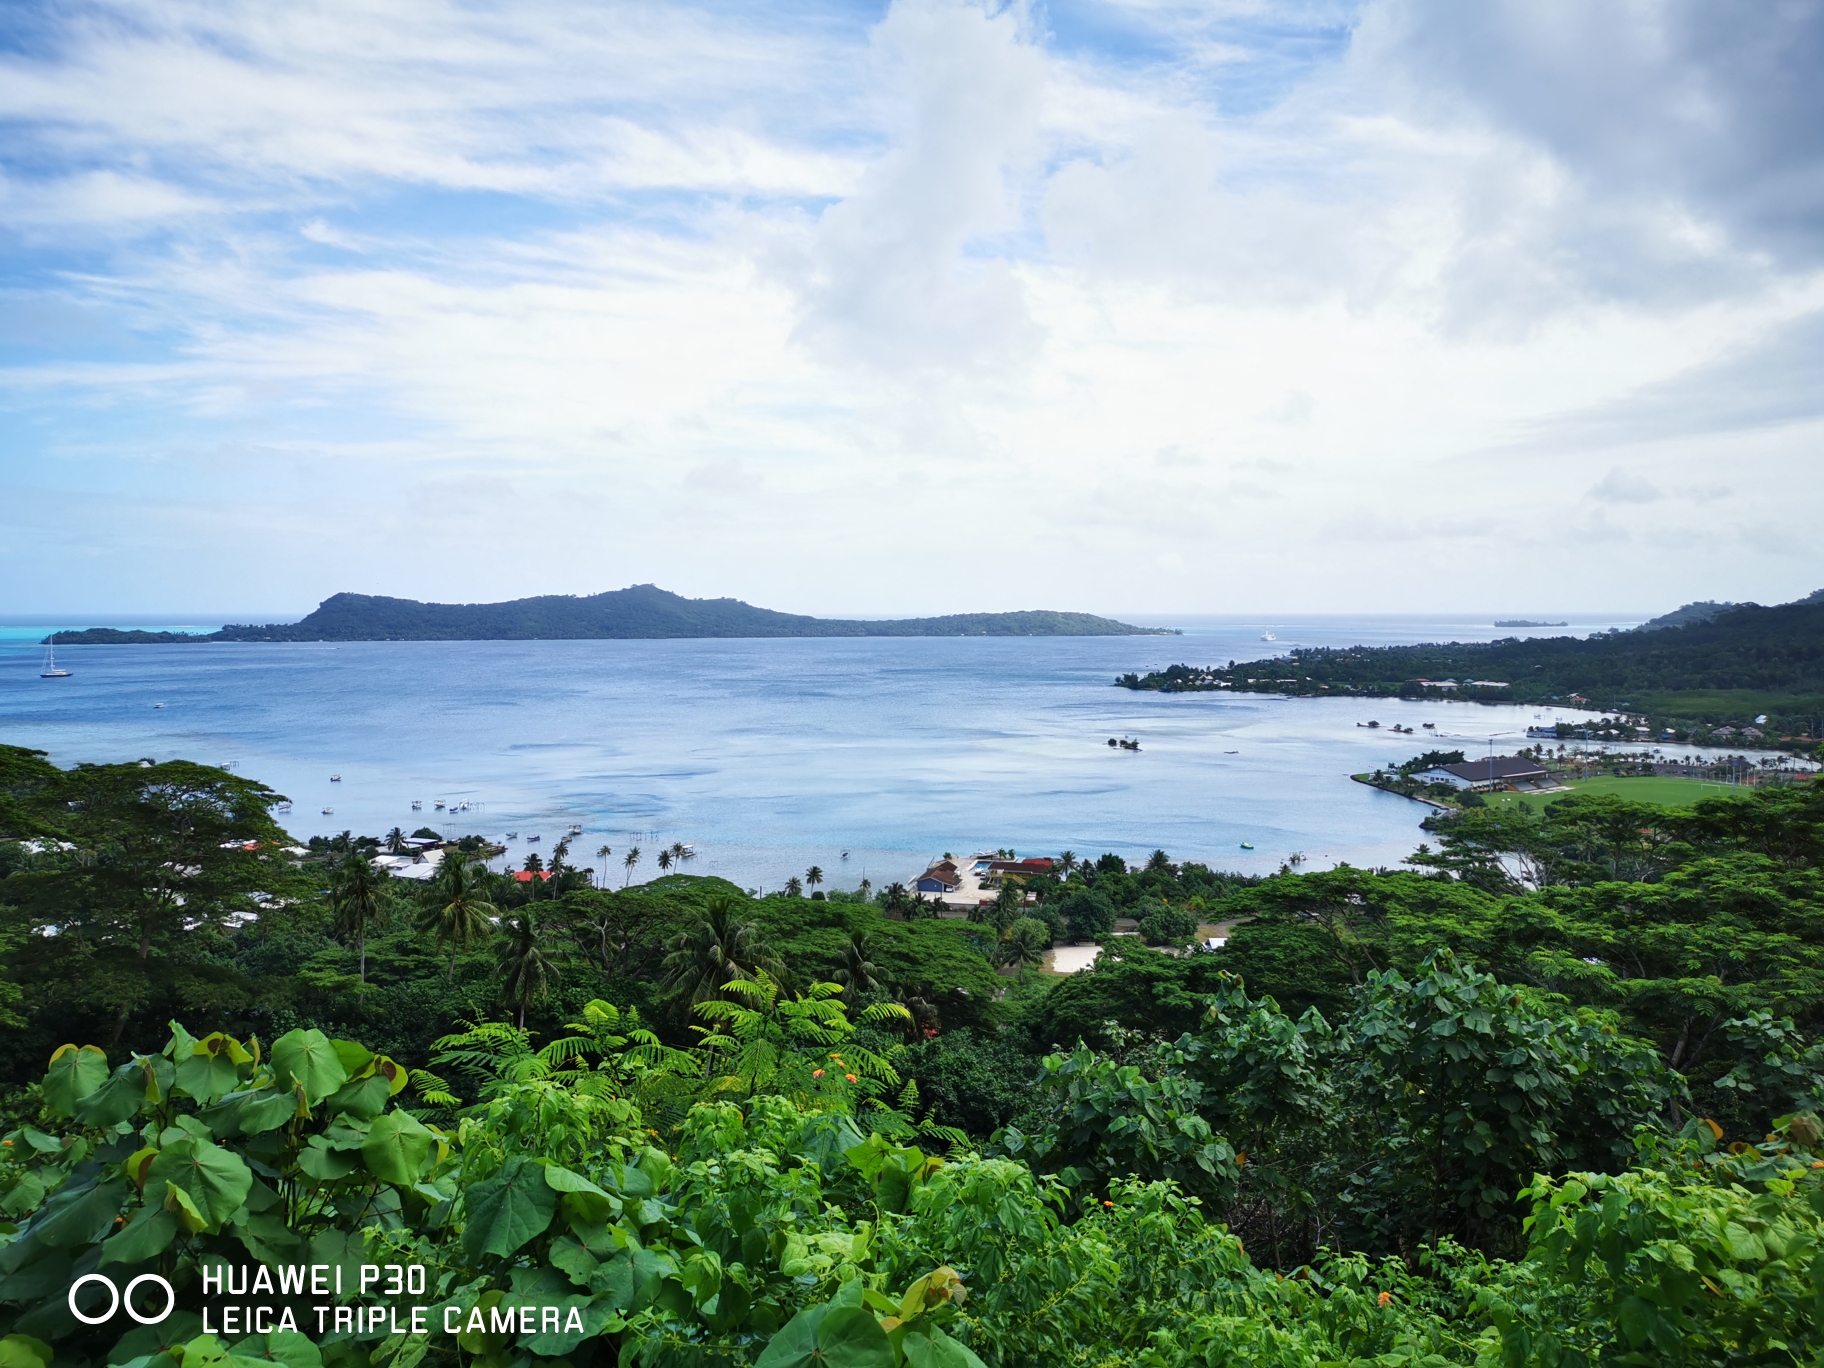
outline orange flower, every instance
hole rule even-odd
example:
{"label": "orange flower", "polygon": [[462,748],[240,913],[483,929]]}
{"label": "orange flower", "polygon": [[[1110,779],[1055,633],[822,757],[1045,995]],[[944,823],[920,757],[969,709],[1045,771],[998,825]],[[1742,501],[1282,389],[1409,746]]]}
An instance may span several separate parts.
{"label": "orange flower", "polygon": [[825,1070],[820,1068],[813,1071],[813,1078],[819,1078],[824,1076]]}
{"label": "orange flower", "polygon": [[1115,1205],[1112,1200],[1105,1200],[1103,1204],[1105,1208],[1113,1208]]}
{"label": "orange flower", "polygon": [[852,1084],[857,1082],[857,1076],[851,1073],[845,1075],[848,1082]]}
{"label": "orange flower", "polygon": [[1392,1300],[1390,1292],[1383,1291],[1379,1294],[1378,1303],[1381,1307],[1387,1306]]}

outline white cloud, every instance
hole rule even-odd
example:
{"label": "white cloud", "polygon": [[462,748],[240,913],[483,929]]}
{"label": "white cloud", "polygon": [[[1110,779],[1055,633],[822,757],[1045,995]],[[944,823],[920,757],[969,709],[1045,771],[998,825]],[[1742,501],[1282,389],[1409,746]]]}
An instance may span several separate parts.
{"label": "white cloud", "polygon": [[[245,585],[276,610],[343,588],[469,599],[648,580],[810,611],[923,611],[1044,604],[1115,611],[1471,606],[1485,581],[1436,568],[1502,550],[1489,519],[1533,551],[1528,591],[1566,606],[1621,607],[1612,585],[1654,584],[1665,598],[1778,598],[1807,579],[1805,531],[1824,510],[1816,463],[1824,286],[1810,196],[1823,134],[1814,6],[1772,8],[1721,33],[1699,5],[1653,0],[1597,12],[1575,5],[1133,0],[1090,17],[948,0],[897,0],[872,24],[836,11],[317,0],[302,6],[106,0],[84,11],[42,10],[43,43],[0,58],[0,113],[16,133],[0,164],[9,317],[0,399],[10,417],[0,479],[47,536],[82,548],[83,602],[197,603],[238,556],[262,567]],[[63,563],[0,545],[0,566],[23,607],[69,593]]]}
{"label": "white cloud", "polygon": [[1612,467],[1603,478],[1589,490],[1589,497],[1601,502],[1615,504],[1648,504],[1660,500],[1663,496],[1659,489],[1643,477],[1618,467]]}

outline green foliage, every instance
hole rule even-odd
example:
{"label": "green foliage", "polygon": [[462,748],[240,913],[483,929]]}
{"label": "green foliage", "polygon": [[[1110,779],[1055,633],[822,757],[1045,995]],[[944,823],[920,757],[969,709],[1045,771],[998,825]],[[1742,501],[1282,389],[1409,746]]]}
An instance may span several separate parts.
{"label": "green foliage", "polygon": [[1532,1199],[1530,1266],[1539,1280],[1525,1297],[1493,1291],[1487,1300],[1509,1364],[1537,1365],[1774,1363],[1810,1361],[1824,1342],[1816,1277],[1824,1248],[1824,1184],[1810,1146],[1793,1142],[1801,1129],[1812,1146],[1819,1140],[1814,1117],[1765,1143],[1719,1154],[1707,1125],[1694,1122],[1684,1141],[1624,1173],[1539,1177],[1525,1195]]}
{"label": "green foliage", "polygon": [[1068,938],[1074,941],[1098,940],[1112,931],[1116,915],[1114,907],[1106,893],[1088,890],[1082,890],[1068,893],[1057,906],[1058,915],[1063,919]]}
{"label": "green foliage", "polygon": [[1009,1153],[1056,1174],[1065,1187],[1100,1193],[1113,1178],[1132,1175],[1147,1180],[1169,1179],[1187,1191],[1220,1201],[1232,1192],[1239,1175],[1235,1154],[1226,1141],[1216,1136],[1198,1109],[1203,1097],[1202,1085],[1171,1070],[1149,1079],[1137,1065],[1120,1066],[1080,1045],[1072,1054],[1045,1057],[1038,1087],[1051,1118],[1049,1126],[1030,1138],[1013,1128],[996,1137]]}
{"label": "green foliage", "polygon": [[1143,905],[1138,929],[1148,944],[1179,946],[1187,945],[1195,936],[1199,922],[1197,915],[1183,906],[1155,902]]}

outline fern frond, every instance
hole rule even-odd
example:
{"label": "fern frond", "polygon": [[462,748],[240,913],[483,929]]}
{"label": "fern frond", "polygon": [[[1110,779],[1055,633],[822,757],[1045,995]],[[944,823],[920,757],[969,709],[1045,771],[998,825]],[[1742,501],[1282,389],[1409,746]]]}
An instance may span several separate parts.
{"label": "fern frond", "polygon": [[897,1002],[881,1002],[866,1008],[857,1018],[860,1023],[869,1024],[891,1020],[905,1022],[913,1020],[912,1012],[902,1004]]}

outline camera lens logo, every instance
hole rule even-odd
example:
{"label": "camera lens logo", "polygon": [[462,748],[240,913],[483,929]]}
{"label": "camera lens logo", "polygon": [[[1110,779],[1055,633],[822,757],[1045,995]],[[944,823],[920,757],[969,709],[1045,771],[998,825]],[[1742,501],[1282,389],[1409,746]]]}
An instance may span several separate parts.
{"label": "camera lens logo", "polygon": [[[67,1298],[69,1309],[78,1320],[92,1326],[106,1323],[123,1307],[131,1318],[143,1325],[159,1325],[171,1314],[175,1304],[175,1292],[170,1283],[160,1275],[150,1273],[139,1275],[129,1282],[123,1294],[107,1276],[91,1272],[79,1278],[70,1287]],[[109,1300],[107,1310],[98,1315],[86,1314],[77,1304],[78,1292],[91,1283],[98,1284],[107,1290]],[[141,1314],[134,1304],[135,1293],[145,1284],[153,1284],[164,1291],[164,1307],[154,1315]]]}

